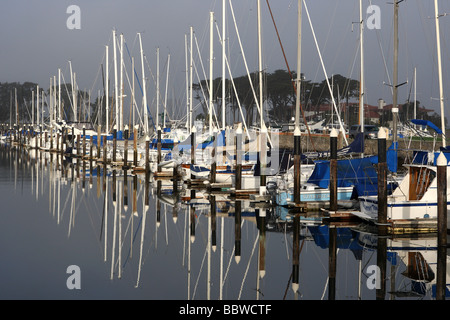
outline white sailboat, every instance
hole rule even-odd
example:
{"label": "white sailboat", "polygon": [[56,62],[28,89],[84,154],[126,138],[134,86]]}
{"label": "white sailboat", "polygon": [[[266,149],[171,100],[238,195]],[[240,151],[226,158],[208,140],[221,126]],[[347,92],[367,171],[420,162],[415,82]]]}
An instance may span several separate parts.
{"label": "white sailboat", "polygon": [[[425,164],[411,164],[405,165],[408,171],[398,187],[387,198],[387,215],[388,221],[404,220],[417,221],[417,219],[424,219],[437,222],[437,214],[438,210],[437,203],[437,166],[447,166],[447,182],[450,178],[449,162],[444,153],[430,153],[429,162]],[[364,219],[372,221],[377,221],[378,211],[378,201],[377,196],[364,196],[359,198],[361,212],[355,212],[354,214]],[[438,46],[438,61],[440,61],[438,15],[437,0],[435,0],[436,22],[437,30],[436,34]],[[439,63],[439,77],[441,100],[441,106],[442,118],[444,117],[443,110],[442,71],[441,66]],[[445,134],[442,134],[443,145],[445,148]],[[450,190],[447,185],[446,193],[448,198]],[[394,91],[394,98],[396,98],[396,91]],[[450,204],[450,202],[447,202],[447,209]],[[445,132],[445,126],[443,125],[443,132]]]}

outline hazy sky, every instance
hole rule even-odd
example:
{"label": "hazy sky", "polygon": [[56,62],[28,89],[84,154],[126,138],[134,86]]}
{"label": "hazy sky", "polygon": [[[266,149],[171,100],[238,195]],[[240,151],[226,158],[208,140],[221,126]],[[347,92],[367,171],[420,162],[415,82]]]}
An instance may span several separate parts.
{"label": "hazy sky", "polygon": [[[57,76],[60,67],[65,80],[70,83],[69,60],[76,75],[79,89],[95,92],[102,90],[101,63],[105,64],[105,44],[110,46],[109,68],[112,85],[114,80],[112,30],[116,29],[118,34],[123,33],[130,53],[135,59],[137,70],[140,78],[140,59],[137,33],[141,31],[145,55],[147,59],[146,75],[149,79],[149,101],[155,100],[151,95],[153,79],[156,75],[156,47],[160,48],[161,91],[165,89],[166,56],[171,55],[169,83],[169,93],[182,100],[185,95],[185,35],[189,33],[190,25],[194,28],[205,73],[209,75],[209,12],[213,10],[220,31],[222,23],[222,0],[108,0],[80,1],[44,0],[40,1],[22,0],[4,0],[1,5],[0,18],[0,38],[2,42],[0,53],[0,82],[36,82],[45,89],[49,88],[50,77]],[[399,64],[399,83],[410,81],[399,89],[399,103],[406,101],[412,88],[414,67],[417,67],[417,98],[427,107],[439,110],[439,98],[434,10],[434,1],[406,0],[400,3],[399,24],[400,45]],[[306,0],[307,5],[328,76],[339,74],[359,80],[359,36],[358,25],[353,23],[359,19],[359,0]],[[364,18],[371,16],[364,13],[370,4],[379,6],[381,26],[378,30],[365,28],[364,36],[365,50],[366,102],[375,105],[380,98],[392,103],[391,88],[385,84],[392,80],[393,40],[393,4],[378,0],[363,0]],[[233,7],[250,73],[258,69],[256,16],[257,0],[232,0]],[[291,70],[296,70],[297,20],[297,0],[269,0]],[[269,72],[286,67],[269,13],[266,0],[261,0],[264,66]],[[324,76],[305,9],[303,6],[302,70],[308,80],[322,81]],[[227,1],[227,44],[233,77],[246,75],[228,0]],[[450,80],[449,73],[450,57],[450,17],[444,15],[440,20],[444,89],[448,92]],[[70,5],[77,5],[80,9],[80,30],[69,29],[66,22],[73,14],[65,12]],[[214,64],[214,75],[221,76],[221,50],[215,33]],[[450,2],[439,0],[439,13],[450,13]],[[200,59],[194,45],[195,61],[200,78],[204,78]],[[130,74],[130,56],[125,52],[125,63]],[[194,83],[199,80],[194,75]]]}

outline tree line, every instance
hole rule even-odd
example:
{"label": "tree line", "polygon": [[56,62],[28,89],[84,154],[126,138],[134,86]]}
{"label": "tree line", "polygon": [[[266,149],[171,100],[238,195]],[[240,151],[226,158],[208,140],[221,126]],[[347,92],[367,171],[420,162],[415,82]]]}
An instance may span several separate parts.
{"label": "tree line", "polygon": [[[348,113],[354,118],[347,118],[349,125],[357,123],[355,101],[358,101],[359,93],[359,81],[342,76],[338,74],[320,82],[305,79],[302,73],[301,91],[300,93],[302,110],[319,113],[319,106],[326,104],[331,105],[332,101],[328,84],[330,84],[335,101],[353,102],[349,107]],[[294,81],[297,77],[296,72],[290,73],[282,69],[271,72],[263,72],[263,96],[266,118],[273,125],[289,122],[295,115],[296,94]],[[234,122],[241,121],[241,113],[239,105],[242,109],[242,113],[248,126],[259,125],[259,115],[256,103],[259,98],[259,72],[254,72],[249,75],[225,80],[225,109],[228,113],[228,119]],[[0,83],[0,123],[15,122],[16,100],[21,123],[31,123],[32,101],[32,91],[36,99],[37,84],[32,82],[19,83],[15,82]],[[100,123],[105,124],[105,94],[90,101],[89,93],[77,89],[78,121],[97,123],[100,117]],[[208,92],[209,80],[203,80],[194,84],[195,98],[200,102],[202,110],[197,118],[203,118],[207,124],[209,118],[209,96]],[[70,84],[61,84],[61,95],[63,118],[68,122],[74,119],[72,103],[72,88]],[[222,77],[213,79],[213,100],[216,106],[216,118],[221,120],[222,104]],[[412,118],[414,101],[409,101],[399,105],[399,116],[401,122]],[[429,115],[429,111],[419,107],[417,111],[417,118],[429,120],[440,127],[440,116],[435,112]],[[42,103],[42,94],[44,91],[44,109],[49,110],[50,89],[39,88],[40,104]],[[380,113],[380,123],[383,125],[392,120],[392,112]],[[113,110],[114,98],[110,97],[110,110]],[[322,118],[328,118],[330,114],[321,114]],[[51,89],[58,91],[58,86]],[[48,111],[46,111],[45,118],[48,118]],[[420,106],[420,101],[415,103]]]}

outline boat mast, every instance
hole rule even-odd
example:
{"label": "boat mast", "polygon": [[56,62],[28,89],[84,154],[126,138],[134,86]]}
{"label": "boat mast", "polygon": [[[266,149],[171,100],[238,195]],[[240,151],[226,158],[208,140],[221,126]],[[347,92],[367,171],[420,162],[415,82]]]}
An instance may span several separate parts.
{"label": "boat mast", "polygon": [[[364,78],[364,46],[363,39],[364,41],[363,34],[364,26],[363,13],[362,4],[362,0],[360,0],[360,85],[359,108],[359,118],[360,128],[361,132],[364,132],[364,85],[365,87]],[[360,156],[363,156],[363,152],[362,155]]]}
{"label": "boat mast", "polygon": [[40,116],[39,99],[39,85],[37,85],[36,103],[36,111],[37,109],[36,115],[36,119],[37,117],[36,122],[37,128],[39,128],[40,122]]}
{"label": "boat mast", "polygon": [[185,57],[186,77],[185,83],[186,89],[186,128],[189,133],[190,132],[189,115],[189,74],[188,76],[189,69],[188,65],[187,38],[187,34],[185,34]]}
{"label": "boat mast", "polygon": [[226,74],[225,67],[225,51],[226,21],[226,1],[224,0],[222,2],[222,128],[224,131],[226,123],[225,116],[225,81]]}
{"label": "boat mast", "polygon": [[106,102],[105,114],[106,118],[106,131],[104,132],[108,133],[109,131],[109,49],[108,45],[105,46],[106,54],[106,81],[105,92],[106,98],[105,96]]}
{"label": "boat mast", "polygon": [[189,107],[189,133],[193,132],[192,131],[193,125],[192,119],[193,113],[193,28],[191,25],[190,30],[190,67],[189,92],[189,102],[190,100]]}
{"label": "boat mast", "polygon": [[19,115],[18,110],[17,93],[17,88],[15,88],[15,107],[16,121],[17,129],[19,129]]}
{"label": "boat mast", "polygon": [[122,32],[120,35],[120,90],[120,104],[118,100],[119,106],[119,114],[118,127],[120,132],[123,132],[124,128],[123,120],[124,116],[123,100],[124,96],[123,77],[123,46],[124,38]]}
{"label": "boat mast", "polygon": [[160,88],[160,83],[159,64],[159,48],[158,46],[156,50],[157,60],[157,68],[156,89],[156,126],[159,131],[159,106]]}
{"label": "boat mast", "polygon": [[62,121],[63,117],[63,114],[61,104],[61,70],[62,69],[58,68],[58,112],[59,114],[58,121]]}
{"label": "boat mast", "polygon": [[32,118],[32,122],[31,124],[34,129],[34,115],[35,111],[34,98],[34,89],[32,92],[32,114],[31,112]]}
{"label": "boat mast", "polygon": [[164,127],[165,129],[166,125],[166,121],[167,107],[167,100],[168,82],[169,76],[170,58],[170,52],[168,55],[167,67],[166,82],[165,94],[164,105],[163,128]]}
{"label": "boat mast", "polygon": [[259,92],[260,114],[260,127],[262,131],[265,127],[263,113],[263,82],[262,55],[262,49],[261,28],[261,15],[260,0],[258,0],[257,5],[258,28],[258,50],[259,72]]}
{"label": "boat mast", "polygon": [[209,64],[210,62],[209,71],[209,133],[211,137],[213,133],[212,115],[213,111],[213,34],[214,16],[214,12],[210,12],[210,49]]}
{"label": "boat mast", "polygon": [[117,48],[116,39],[116,32],[117,31],[113,30],[113,45],[114,65],[114,69],[115,93],[115,122],[116,128],[119,124],[119,95],[118,84],[117,63],[117,52],[116,46]]}
{"label": "boat mast", "polygon": [[440,37],[440,32],[438,6],[438,1],[436,0],[434,2],[435,8],[435,12],[436,36],[437,48],[439,83],[440,97],[439,99],[440,103],[441,119],[442,141],[442,146],[446,148],[446,138],[445,123],[444,102],[443,91],[442,68],[441,60]]}
{"label": "boat mast", "polygon": [[143,87],[143,98],[144,118],[144,131],[146,136],[148,136],[148,116],[147,105],[146,88],[146,84],[144,70],[143,47],[142,49],[142,46],[141,33],[138,33],[139,37],[140,44],[141,58],[142,75]]}
{"label": "boat mast", "polygon": [[392,108],[393,118],[393,143],[395,147],[397,140],[397,121],[398,109],[397,105],[398,73],[398,42],[399,44],[398,37],[398,13],[399,3],[404,0],[394,1],[394,50],[393,73],[393,104]]}
{"label": "boat mast", "polygon": [[[296,92],[296,102],[295,117],[294,140],[294,200],[295,204],[300,204],[301,165],[301,143],[300,118],[301,80],[301,40],[302,30],[301,26],[302,22],[302,0],[298,0],[298,17],[297,46],[297,69]],[[293,281],[293,289],[296,293],[298,289],[298,283],[295,285]]]}

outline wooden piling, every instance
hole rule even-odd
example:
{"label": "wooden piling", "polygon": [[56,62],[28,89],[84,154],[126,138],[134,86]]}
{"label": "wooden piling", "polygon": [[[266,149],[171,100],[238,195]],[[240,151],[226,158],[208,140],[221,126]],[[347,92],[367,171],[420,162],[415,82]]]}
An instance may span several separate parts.
{"label": "wooden piling", "polygon": [[216,251],[216,226],[216,197],[215,195],[211,195],[210,197],[211,211],[211,242],[212,250],[215,251]]}
{"label": "wooden piling", "polygon": [[298,126],[295,128],[294,135],[294,203],[298,205],[299,203],[300,205],[301,187],[301,132]]}
{"label": "wooden piling", "polygon": [[[191,184],[194,179],[194,175],[193,172],[192,167],[195,163],[196,142],[196,128],[197,127],[193,126],[191,132],[191,163],[190,176]],[[196,198],[196,194],[195,189],[194,190],[191,186],[191,192],[190,190],[191,195],[191,199],[195,199]]]}
{"label": "wooden piling", "polygon": [[128,125],[125,126],[124,135],[124,152],[123,161],[123,165],[122,169],[126,171],[128,168],[128,148],[129,130]]}
{"label": "wooden piling", "polygon": [[90,144],[89,154],[89,158],[92,162],[93,158],[93,137],[91,134],[90,139],[90,141],[89,146]]}
{"label": "wooden piling", "polygon": [[[446,261],[447,239],[447,160],[443,153],[441,152],[437,160],[437,203],[438,207],[437,209],[438,215],[437,219],[438,223],[438,260]],[[445,300],[446,280],[446,263],[438,263],[436,277],[436,300]]]}
{"label": "wooden piling", "polygon": [[333,128],[330,134],[330,181],[329,185],[330,193],[330,211],[335,212],[337,211],[337,140],[338,134],[337,130]]}
{"label": "wooden piling", "polygon": [[115,163],[116,161],[116,157],[117,141],[117,131],[116,127],[114,127],[113,132],[113,147],[112,162]]}
{"label": "wooden piling", "polygon": [[137,155],[138,157],[137,148],[137,133],[138,127],[136,126],[134,126],[133,131],[133,166],[136,167],[137,167]]}
{"label": "wooden piling", "polygon": [[101,125],[98,125],[97,130],[97,155],[96,155],[98,160],[100,160],[101,148],[101,140],[102,142],[101,133]]}
{"label": "wooden piling", "polygon": [[[386,226],[387,222],[387,178],[386,145],[386,133],[385,128],[381,127],[378,133],[378,166],[377,164],[378,172],[377,176],[378,182],[378,224],[381,226]],[[384,228],[382,228],[381,231],[385,232]]]}
{"label": "wooden piling", "polygon": [[242,205],[241,201],[237,200],[236,202],[235,200],[235,259],[236,263],[239,263],[241,258],[241,217]]}
{"label": "wooden piling", "polygon": [[149,146],[150,140],[149,136],[146,136],[145,141],[145,172],[146,176],[149,175],[150,171],[149,156]]}
{"label": "wooden piling", "polygon": [[299,213],[294,215],[293,226],[293,249],[292,272],[292,283],[291,287],[295,295],[298,291],[299,287],[299,264],[300,248],[299,244],[300,230],[300,217]]}
{"label": "wooden piling", "polygon": [[442,152],[441,152],[437,160],[437,200],[438,206],[437,210],[438,216],[438,246],[447,246],[447,183],[447,162],[446,158]]}
{"label": "wooden piling", "polygon": [[242,188],[242,124],[239,124],[239,125],[236,131],[235,146],[235,151],[236,157],[235,164],[236,162],[235,171],[235,190],[241,190]]}
{"label": "wooden piling", "polygon": [[216,182],[216,172],[217,162],[216,158],[217,152],[217,146],[218,132],[216,128],[215,127],[213,132],[214,132],[213,148],[211,156],[212,160],[210,174],[210,183],[212,184]]}
{"label": "wooden piling", "polygon": [[260,189],[260,195],[262,195],[266,193],[266,179],[267,157],[267,129],[264,125],[260,132],[260,186],[259,191]]}
{"label": "wooden piling", "polygon": [[329,226],[329,266],[328,270],[329,274],[328,293],[328,300],[335,300],[336,296],[335,297],[336,291],[336,281],[337,259],[337,230],[335,226]]}
{"label": "wooden piling", "polygon": [[83,160],[86,156],[86,129],[84,125],[83,128],[83,137],[82,141],[83,147],[82,152],[83,150],[82,156]]}
{"label": "wooden piling", "polygon": [[162,156],[161,153],[161,147],[162,149],[161,140],[161,129],[158,125],[157,136],[157,171],[160,172],[161,172],[161,170],[160,165]]}
{"label": "wooden piling", "polygon": [[107,136],[105,136],[107,135],[103,136],[103,162],[106,166],[107,162]]}

